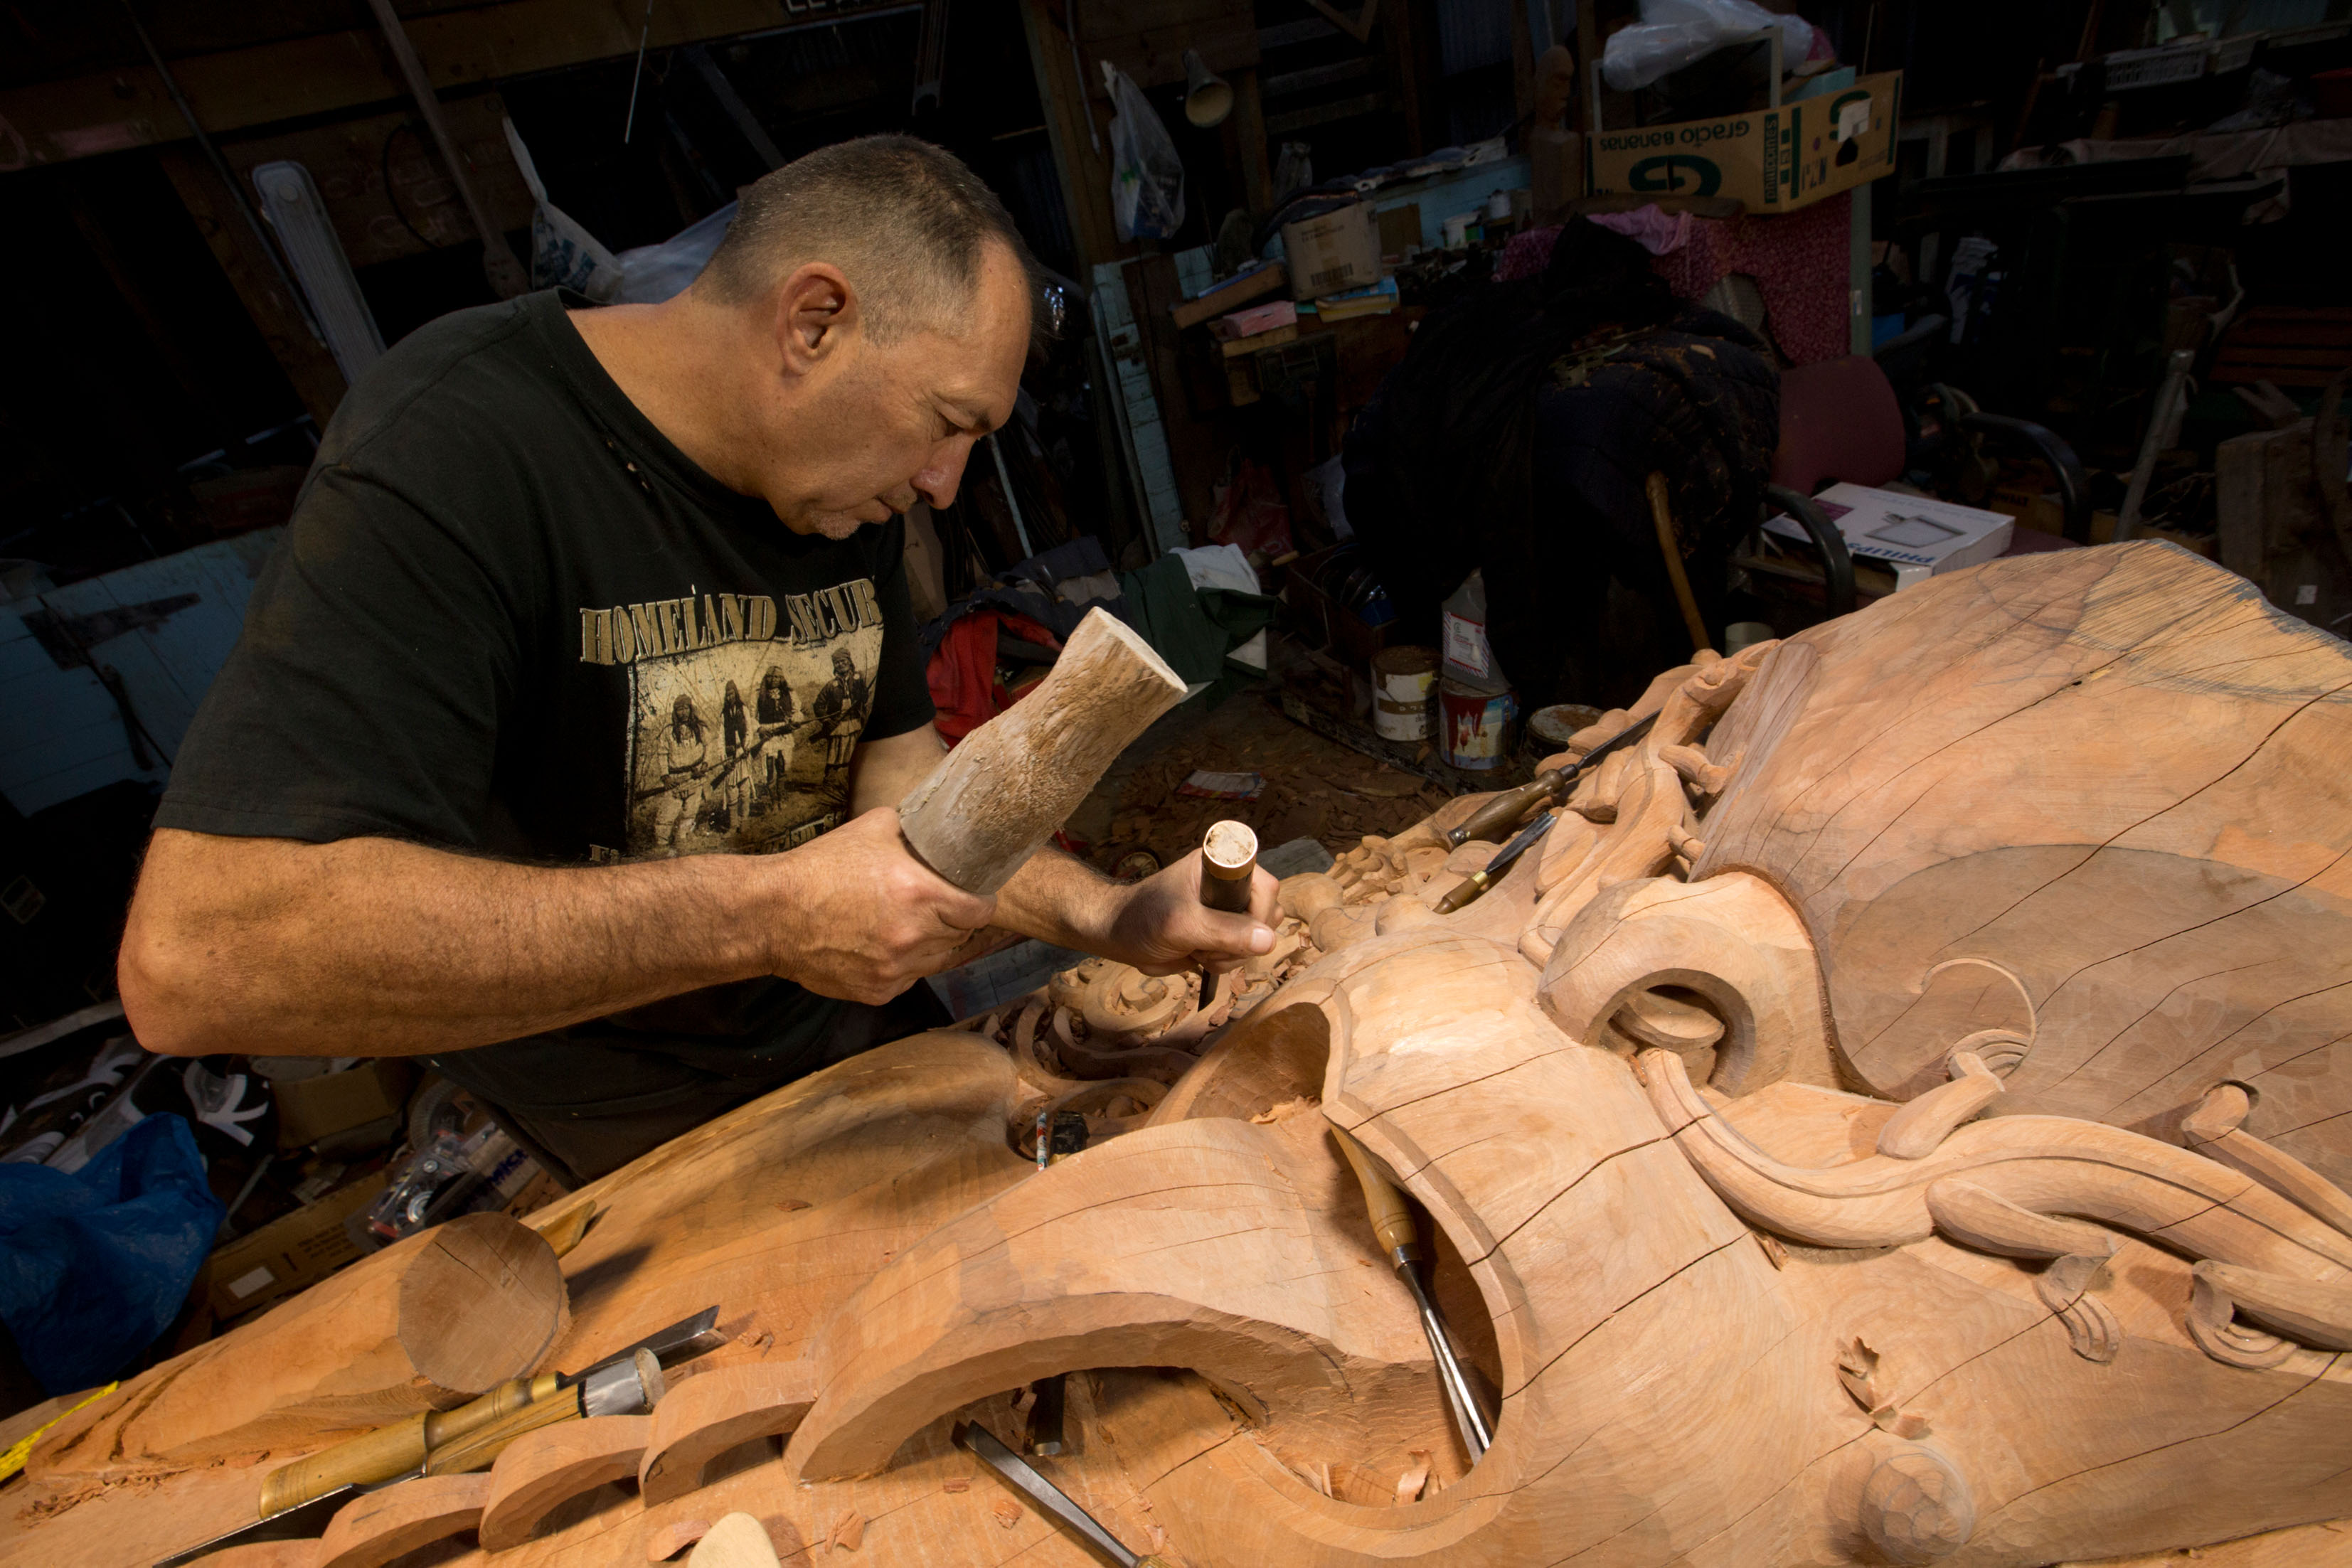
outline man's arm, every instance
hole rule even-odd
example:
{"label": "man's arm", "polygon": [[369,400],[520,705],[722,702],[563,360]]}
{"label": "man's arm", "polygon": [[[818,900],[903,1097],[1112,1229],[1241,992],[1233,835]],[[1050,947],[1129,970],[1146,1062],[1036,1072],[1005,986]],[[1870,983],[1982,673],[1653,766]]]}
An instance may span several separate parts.
{"label": "man's arm", "polygon": [[[1134,965],[1148,973],[1164,974],[1205,964],[1224,970],[1271,948],[1278,881],[1263,870],[1255,874],[1249,915],[1209,910],[1197,897],[1200,870],[1198,851],[1140,883],[1120,884],[1049,846],[1033,857],[999,893],[995,923],[1003,928]],[[859,747],[852,773],[852,809],[862,812],[884,805],[894,807],[929,773],[947,748],[931,725]]]}
{"label": "man's arm", "polygon": [[714,984],[778,974],[822,994],[879,1004],[939,967],[992,915],[992,902],[962,893],[929,872],[905,849],[894,810],[875,811],[782,855],[708,855],[615,866],[550,869],[478,859],[378,837],[320,844],[162,830],[153,838],[129,917],[117,973],[127,1014],[143,1046],[167,1054],[424,1054],[467,1049],[558,1028]]}

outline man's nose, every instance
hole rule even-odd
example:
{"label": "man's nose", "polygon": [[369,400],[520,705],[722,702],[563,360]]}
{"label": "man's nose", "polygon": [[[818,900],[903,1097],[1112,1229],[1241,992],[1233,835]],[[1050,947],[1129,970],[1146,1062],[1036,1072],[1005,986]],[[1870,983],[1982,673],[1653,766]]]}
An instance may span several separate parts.
{"label": "man's nose", "polygon": [[932,455],[930,462],[912,478],[913,487],[935,508],[945,508],[952,504],[960,487],[961,480],[974,443],[974,437],[959,435],[942,444]]}

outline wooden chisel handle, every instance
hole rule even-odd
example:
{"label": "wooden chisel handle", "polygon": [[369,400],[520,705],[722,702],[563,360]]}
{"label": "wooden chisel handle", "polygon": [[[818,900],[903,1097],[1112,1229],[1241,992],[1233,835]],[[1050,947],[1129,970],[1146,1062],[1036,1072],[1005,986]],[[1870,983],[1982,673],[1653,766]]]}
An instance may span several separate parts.
{"label": "wooden chisel handle", "polygon": [[420,1468],[431,1450],[555,1391],[560,1379],[551,1372],[533,1379],[513,1379],[452,1410],[423,1412],[276,1469],[262,1479],[257,1517],[265,1518],[316,1499],[341,1486],[386,1480]]}
{"label": "wooden chisel handle", "polygon": [[1334,1126],[1332,1132],[1360,1184],[1376,1239],[1393,1265],[1400,1266],[1421,1260],[1417,1228],[1402,1192],[1379,1167],[1368,1151],[1348,1132]]}
{"label": "wooden chisel handle", "polygon": [[1549,770],[1529,783],[1497,794],[1444,836],[1454,848],[1474,840],[1499,843],[1538,807],[1549,803],[1559,791],[1562,782],[1577,771],[1572,763],[1559,769]]}
{"label": "wooden chisel handle", "polygon": [[459,1474],[487,1469],[513,1440],[528,1433],[566,1421],[583,1418],[580,1386],[574,1385],[493,1419],[466,1435],[433,1448],[423,1462],[425,1475]]}

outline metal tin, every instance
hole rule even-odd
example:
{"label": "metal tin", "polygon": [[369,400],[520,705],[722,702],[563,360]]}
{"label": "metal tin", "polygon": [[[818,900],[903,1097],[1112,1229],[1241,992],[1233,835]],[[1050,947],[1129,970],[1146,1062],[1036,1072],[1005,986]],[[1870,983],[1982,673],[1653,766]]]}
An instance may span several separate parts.
{"label": "metal tin", "polygon": [[1430,695],[1436,678],[1438,657],[1434,649],[1403,645],[1383,649],[1371,661],[1374,729],[1381,738],[1406,743],[1419,742],[1428,737]]}
{"label": "metal tin", "polygon": [[1539,761],[1569,750],[1569,738],[1578,731],[1600,721],[1601,710],[1581,704],[1555,704],[1533,711],[1526,721],[1523,746],[1532,760]]}
{"label": "metal tin", "polygon": [[1441,748],[1449,765],[1466,770],[1491,770],[1503,766],[1509,754],[1509,732],[1518,711],[1515,694],[1507,690],[1496,694],[1480,691],[1445,676],[1436,683],[1442,723]]}

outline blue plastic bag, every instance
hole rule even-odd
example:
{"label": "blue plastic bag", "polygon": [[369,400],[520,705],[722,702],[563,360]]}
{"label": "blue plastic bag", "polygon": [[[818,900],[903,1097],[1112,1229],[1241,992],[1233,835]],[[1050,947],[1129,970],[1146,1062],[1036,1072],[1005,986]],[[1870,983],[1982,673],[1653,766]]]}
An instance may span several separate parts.
{"label": "blue plastic bag", "polygon": [[115,1375],[173,1323],[211,1249],[225,1213],[211,1189],[190,1126],[179,1115],[157,1114],[142,1119],[73,1175],[34,1165],[0,1164],[0,1312],[28,1368],[51,1395],[63,1395],[100,1383]]}

